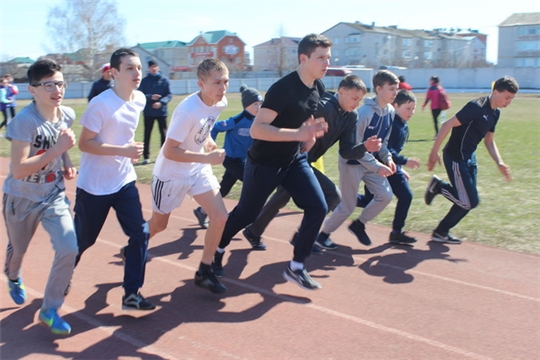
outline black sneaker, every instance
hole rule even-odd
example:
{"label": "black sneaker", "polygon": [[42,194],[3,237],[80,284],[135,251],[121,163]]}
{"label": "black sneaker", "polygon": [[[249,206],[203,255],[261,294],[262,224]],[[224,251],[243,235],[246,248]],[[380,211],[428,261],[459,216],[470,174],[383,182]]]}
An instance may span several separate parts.
{"label": "black sneaker", "polygon": [[220,253],[216,251],[214,255],[214,258],[212,264],[212,269],[216,277],[223,277],[224,273],[224,269],[222,263],[223,258],[225,253]]}
{"label": "black sneaker", "polygon": [[127,247],[127,245],[123,247],[120,250],[119,255],[121,259],[125,262],[126,258],[125,256],[125,252]]}
{"label": "black sneaker", "polygon": [[321,232],[318,236],[314,244],[315,246],[313,247],[317,247],[322,249],[331,250],[335,250],[339,247],[330,239],[328,234]]}
{"label": "black sneaker", "polygon": [[122,309],[127,310],[153,310],[156,306],[144,298],[140,293],[136,294],[133,293],[128,296],[124,295],[122,299]]}
{"label": "black sneaker", "polygon": [[308,290],[316,290],[321,288],[321,285],[312,279],[308,273],[305,268],[301,270],[297,270],[295,271],[291,270],[288,265],[287,268],[283,273],[284,278],[288,281],[295,283],[301,287]]}
{"label": "black sneaker", "polygon": [[405,232],[396,232],[392,231],[390,234],[389,238],[389,242],[393,244],[412,244],[416,242],[417,242],[417,238],[411,237],[405,234]]}
{"label": "black sneaker", "polygon": [[440,178],[435,175],[433,175],[429,183],[428,184],[424,197],[425,202],[428,206],[429,205],[431,204],[435,196],[441,193],[441,184],[442,182]]}
{"label": "black sneaker", "polygon": [[371,245],[371,241],[365,230],[365,226],[361,221],[357,219],[350,224],[348,228],[350,232],[354,234],[357,238],[359,242],[367,246]]}
{"label": "black sneaker", "polygon": [[200,287],[205,288],[209,290],[213,293],[219,294],[226,292],[227,288],[222,284],[218,280],[216,276],[213,272],[203,272],[197,271],[195,275],[195,279],[194,280],[196,285]]}
{"label": "black sneaker", "polygon": [[432,240],[436,242],[454,244],[461,244],[462,240],[455,237],[448,233],[445,235],[443,235],[435,231],[433,231],[432,236]]}
{"label": "black sneaker", "polygon": [[260,236],[256,236],[252,234],[248,226],[242,232],[245,238],[248,240],[252,247],[252,250],[256,250],[261,251],[266,250],[267,246],[263,243],[260,241],[262,241]]}
{"label": "black sneaker", "polygon": [[207,214],[203,213],[201,207],[197,207],[197,208],[193,210],[193,212],[198,221],[199,224],[201,228],[206,229],[208,228],[208,225]]}

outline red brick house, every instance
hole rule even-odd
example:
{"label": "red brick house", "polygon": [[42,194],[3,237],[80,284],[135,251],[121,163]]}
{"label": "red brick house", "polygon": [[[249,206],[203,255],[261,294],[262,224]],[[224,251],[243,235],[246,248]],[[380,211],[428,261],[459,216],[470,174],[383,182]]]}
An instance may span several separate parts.
{"label": "red brick house", "polygon": [[234,33],[224,30],[212,31],[202,33],[196,37],[187,45],[189,66],[196,67],[203,59],[213,57],[220,59],[225,63],[231,72],[244,70],[247,65],[245,55],[245,43]]}

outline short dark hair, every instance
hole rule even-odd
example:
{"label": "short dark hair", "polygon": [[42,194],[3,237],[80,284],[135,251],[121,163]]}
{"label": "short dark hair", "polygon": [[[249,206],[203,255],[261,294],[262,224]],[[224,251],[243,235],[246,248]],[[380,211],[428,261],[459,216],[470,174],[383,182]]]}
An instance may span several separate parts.
{"label": "short dark hair", "polygon": [[367,94],[367,88],[363,81],[357,76],[353,74],[347,74],[340,82],[338,88],[353,89],[354,89],[360,90]]}
{"label": "short dark hair", "polygon": [[28,68],[27,75],[29,84],[32,86],[40,82],[44,78],[52,76],[57,72],[61,72],[62,68],[60,64],[56,63],[53,59],[44,59],[43,60],[39,60],[35,62]]}
{"label": "short dark hair", "polygon": [[376,90],[377,86],[383,87],[385,83],[386,84],[392,85],[396,85],[400,82],[399,81],[398,77],[393,73],[387,70],[379,70],[373,77],[372,82],[373,80],[373,87],[376,93]]}
{"label": "short dark hair", "polygon": [[518,92],[519,88],[519,86],[517,82],[513,77],[507,76],[503,76],[502,78],[498,79],[495,83],[493,87],[493,90],[497,90],[498,92],[502,92],[507,91],[514,94]]}
{"label": "short dark hair", "polygon": [[228,69],[224,62],[216,58],[206,58],[198,65],[197,70],[197,76],[199,80],[205,80],[209,75],[212,70],[223,71]]}
{"label": "short dark hair", "polygon": [[319,47],[328,48],[332,46],[332,41],[323,35],[317,34],[312,33],[307,35],[299,42],[298,47],[298,58],[300,62],[300,55],[307,55],[309,58],[313,52]]}
{"label": "short dark hair", "polygon": [[399,81],[403,83],[404,82],[406,81],[405,77],[403,75],[399,75],[401,76],[398,76]]}
{"label": "short dark hair", "polygon": [[414,94],[411,91],[402,89],[398,93],[395,98],[392,104],[401,105],[411,102],[415,102],[416,104],[416,98]]}
{"label": "short dark hair", "polygon": [[434,83],[437,84],[441,81],[440,80],[438,76],[431,76],[430,80]]}
{"label": "short dark hair", "polygon": [[116,70],[120,70],[120,65],[123,57],[128,56],[132,56],[139,57],[139,56],[136,52],[131,49],[127,48],[120,48],[113,52],[110,59],[110,64],[111,68],[115,68]]}

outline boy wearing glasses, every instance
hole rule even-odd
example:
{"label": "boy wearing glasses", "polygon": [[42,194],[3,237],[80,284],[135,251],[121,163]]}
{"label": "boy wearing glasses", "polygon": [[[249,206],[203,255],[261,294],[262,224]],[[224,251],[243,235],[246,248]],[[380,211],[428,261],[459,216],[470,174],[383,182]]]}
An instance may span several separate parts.
{"label": "boy wearing glasses", "polygon": [[145,226],[138,189],[135,185],[137,177],[133,165],[139,158],[143,151],[143,143],[134,141],[135,131],[142,111],[146,102],[144,94],[137,90],[142,79],[141,62],[137,53],[130,49],[120,48],[111,55],[111,71],[115,85],[92,99],[82,116],[80,122],[82,129],[79,141],[79,148],[82,152],[76,193],[75,212],[75,224],[79,249],[78,262],[84,251],[94,245],[104,224],[109,212],[113,207],[124,233],[129,237],[125,252],[123,286],[125,294],[122,299],[122,309],[147,310],[155,309],[155,305],[145,299],[138,291],[143,286],[147,256],[148,232]]}
{"label": "boy wearing glasses", "polygon": [[67,152],[76,142],[74,133],[70,128],[75,119],[75,112],[70,108],[61,105],[67,84],[64,80],[60,65],[51,60],[40,60],[31,65],[27,73],[29,81],[29,92],[33,95],[34,101],[19,112],[15,120],[9,124],[6,137],[11,143],[11,162],[10,171],[3,185],[3,212],[8,238],[5,272],[7,276],[10,296],[16,304],[23,304],[26,299],[26,292],[21,277],[21,267],[24,255],[40,222],[50,236],[55,253],[41,308],[39,312],[39,320],[54,333],[63,335],[71,333],[71,327],[56,313],[64,301],[64,292],[72,275],[78,250],[73,221],[66,195],[63,181],[72,179],[76,173]]}

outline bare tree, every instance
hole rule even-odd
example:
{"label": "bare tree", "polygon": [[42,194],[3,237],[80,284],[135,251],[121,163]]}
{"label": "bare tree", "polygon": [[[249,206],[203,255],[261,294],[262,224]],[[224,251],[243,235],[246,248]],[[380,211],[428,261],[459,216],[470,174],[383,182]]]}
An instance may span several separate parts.
{"label": "bare tree", "polygon": [[118,46],[124,43],[125,19],[119,15],[116,0],[65,0],[63,5],[53,7],[48,13],[47,27],[56,47],[57,51],[64,53],[77,52],[77,62],[82,63],[88,70],[89,79],[103,63],[97,61],[99,53]]}

